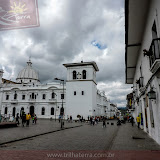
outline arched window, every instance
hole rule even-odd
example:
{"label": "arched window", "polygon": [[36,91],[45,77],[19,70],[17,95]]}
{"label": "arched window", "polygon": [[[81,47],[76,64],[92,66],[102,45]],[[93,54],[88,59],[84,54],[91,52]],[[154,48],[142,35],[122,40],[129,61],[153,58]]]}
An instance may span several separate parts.
{"label": "arched window", "polygon": [[34,99],[34,93],[32,93],[32,99]]}
{"label": "arched window", "polygon": [[51,115],[54,115],[54,108],[52,106],[51,111]]}
{"label": "arched window", "polygon": [[8,110],[7,106],[6,108],[5,106],[5,110],[4,114],[7,114]]}
{"label": "arched window", "polygon": [[16,101],[17,97],[17,93],[14,94],[14,98]]}
{"label": "arched window", "polygon": [[77,76],[76,71],[73,71],[73,79],[77,79]]}
{"label": "arched window", "polygon": [[86,79],[86,70],[84,70],[83,69],[82,74],[83,79]]}
{"label": "arched window", "polygon": [[53,91],[52,96],[52,98],[55,98],[55,93]]}
{"label": "arched window", "polygon": [[42,110],[41,115],[45,115],[45,108],[43,106]]}

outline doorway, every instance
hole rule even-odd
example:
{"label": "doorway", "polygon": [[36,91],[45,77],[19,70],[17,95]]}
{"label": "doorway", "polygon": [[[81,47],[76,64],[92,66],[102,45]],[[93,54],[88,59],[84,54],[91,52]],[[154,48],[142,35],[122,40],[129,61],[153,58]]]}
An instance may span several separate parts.
{"label": "doorway", "polygon": [[12,116],[15,117],[16,109],[14,106]]}
{"label": "doorway", "polygon": [[33,116],[34,112],[34,106],[30,106],[30,115]]}

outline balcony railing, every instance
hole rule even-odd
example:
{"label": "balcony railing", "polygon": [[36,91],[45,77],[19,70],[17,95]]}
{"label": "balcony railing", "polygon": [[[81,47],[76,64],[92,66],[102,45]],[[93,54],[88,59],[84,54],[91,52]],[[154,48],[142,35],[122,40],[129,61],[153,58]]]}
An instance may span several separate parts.
{"label": "balcony railing", "polygon": [[48,100],[50,101],[48,102],[52,103],[56,102],[56,99],[54,98],[52,98]]}
{"label": "balcony railing", "polygon": [[155,61],[159,59],[160,61],[160,38],[156,38],[158,39],[153,39],[149,50],[150,56],[149,54],[150,60],[150,68],[152,66]]}
{"label": "balcony railing", "polygon": [[29,102],[36,102],[36,99],[29,99]]}
{"label": "balcony railing", "polygon": [[11,103],[14,104],[18,103],[18,100],[17,99],[13,99],[12,98]]}

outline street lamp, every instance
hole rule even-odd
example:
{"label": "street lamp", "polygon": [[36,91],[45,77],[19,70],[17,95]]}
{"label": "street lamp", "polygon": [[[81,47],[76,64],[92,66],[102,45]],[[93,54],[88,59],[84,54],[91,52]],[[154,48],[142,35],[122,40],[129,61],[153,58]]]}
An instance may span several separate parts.
{"label": "street lamp", "polygon": [[64,96],[64,80],[62,79],[56,78],[53,80],[58,80],[62,82],[63,84],[63,96],[61,96],[62,102],[62,108],[60,109],[61,123],[61,128],[62,128],[64,124],[63,121],[62,116],[63,118],[64,112],[63,102]]}

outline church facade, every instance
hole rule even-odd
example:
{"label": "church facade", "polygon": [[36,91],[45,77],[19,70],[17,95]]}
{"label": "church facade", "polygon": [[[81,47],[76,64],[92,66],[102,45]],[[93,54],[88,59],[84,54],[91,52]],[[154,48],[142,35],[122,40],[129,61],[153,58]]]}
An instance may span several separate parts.
{"label": "church facade", "polygon": [[[96,77],[96,72],[99,71],[98,67],[95,62],[87,62],[75,63],[63,64],[67,69],[67,77],[66,84],[57,83],[53,83],[41,84],[40,82],[38,73],[32,68],[32,62],[29,60],[26,67],[21,71],[19,73],[15,82],[10,81],[3,78],[3,70],[0,70],[0,113],[3,115],[12,116],[16,116],[17,113],[21,114],[23,110],[24,112],[32,114],[30,115],[36,114],[38,118],[48,118],[57,119],[61,113],[61,109],[64,108],[64,118],[66,119],[72,116],[73,119],[76,119],[80,116],[86,119],[91,116],[106,116],[110,117],[111,116],[110,112],[111,104],[107,99],[104,92],[100,92],[97,88]],[[116,113],[112,112],[112,116]]]}

